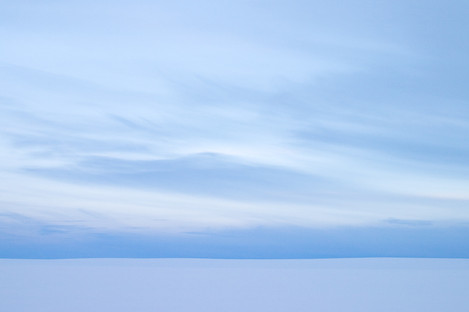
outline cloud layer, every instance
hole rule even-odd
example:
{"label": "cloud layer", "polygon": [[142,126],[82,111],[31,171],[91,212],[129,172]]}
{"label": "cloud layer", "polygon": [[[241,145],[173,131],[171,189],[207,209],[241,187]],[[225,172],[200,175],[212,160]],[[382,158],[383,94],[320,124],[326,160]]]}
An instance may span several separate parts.
{"label": "cloud layer", "polygon": [[22,1],[1,4],[0,99],[0,208],[3,232],[14,231],[17,220],[33,220],[45,226],[76,226],[99,232],[116,231],[175,233],[194,231],[272,227],[390,226],[398,224],[463,224],[469,221],[469,160],[469,111],[467,86],[469,41],[461,33],[466,26],[467,3],[459,2],[394,1],[385,3],[318,1],[254,1],[202,2],[177,1],[172,4],[143,0],[134,2],[70,1],[66,3]]}

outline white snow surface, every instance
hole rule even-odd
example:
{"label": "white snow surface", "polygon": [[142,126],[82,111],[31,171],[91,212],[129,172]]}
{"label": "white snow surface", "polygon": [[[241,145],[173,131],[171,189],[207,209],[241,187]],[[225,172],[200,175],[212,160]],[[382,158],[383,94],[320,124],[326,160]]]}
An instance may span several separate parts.
{"label": "white snow surface", "polygon": [[366,258],[362,259],[268,260],[159,259],[84,259],[62,260],[20,260],[0,259],[0,311],[9,312],[94,312],[198,311],[202,312],[259,311],[273,312],[278,311],[361,311],[400,311],[424,312],[435,311],[469,311],[469,259],[423,259]]}

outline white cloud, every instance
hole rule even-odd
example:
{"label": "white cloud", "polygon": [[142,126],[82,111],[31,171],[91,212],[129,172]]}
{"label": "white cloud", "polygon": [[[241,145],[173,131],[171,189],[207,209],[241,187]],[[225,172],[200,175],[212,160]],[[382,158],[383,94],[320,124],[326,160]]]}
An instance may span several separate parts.
{"label": "white cloud", "polygon": [[[466,101],[448,93],[456,87],[433,75],[432,52],[415,34],[420,32],[413,20],[406,18],[402,24],[393,22],[393,14],[402,10],[403,4],[382,4],[376,8],[338,7],[326,3],[275,5],[267,9],[248,2],[235,4],[216,15],[205,9],[217,4],[184,4],[185,10],[170,4],[142,2],[143,7],[119,2],[111,7],[101,2],[51,3],[38,5],[27,1],[20,4],[2,4],[5,27],[0,32],[4,46],[2,50],[0,137],[2,193],[7,208],[52,222],[75,218],[95,227],[130,227],[181,229],[203,227],[245,226],[284,223],[306,226],[375,223],[388,218],[439,219],[467,219],[467,213],[459,206],[443,209],[438,199],[467,201],[467,115]],[[235,200],[222,194],[189,194],[161,189],[155,191],[117,186],[110,181],[105,185],[93,186],[70,179],[60,182],[33,177],[31,170],[59,170],[83,174],[86,161],[100,156],[125,161],[177,160],[205,153],[218,154],[234,165],[273,171],[278,169],[305,176],[312,194],[284,190],[290,182],[277,181],[275,190],[266,190],[269,186],[255,185],[264,192],[251,201]],[[283,193],[291,202],[277,203],[264,194]],[[104,217],[98,220],[82,214],[82,209],[98,212]],[[313,182],[321,179],[327,183],[317,193]],[[424,198],[419,202],[405,203],[405,197]],[[233,186],[252,183],[246,178]],[[435,80],[442,91],[436,93]],[[394,196],[400,201],[387,201]],[[366,197],[376,199],[368,203]],[[394,32],[384,26],[391,25]]]}

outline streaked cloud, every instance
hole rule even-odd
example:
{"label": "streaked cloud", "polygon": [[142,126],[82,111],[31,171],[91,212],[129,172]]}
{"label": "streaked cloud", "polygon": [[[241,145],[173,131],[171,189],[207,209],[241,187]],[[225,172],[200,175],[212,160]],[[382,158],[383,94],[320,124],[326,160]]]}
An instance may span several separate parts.
{"label": "streaked cloud", "polygon": [[[363,1],[352,1],[348,4],[322,1],[268,2],[260,1],[216,3],[183,1],[172,4],[142,0],[134,3],[119,1],[111,5],[99,1],[36,2],[22,1],[2,4],[0,34],[4,46],[0,52],[0,124],[1,213],[32,219],[49,226],[74,225],[96,230],[179,232],[264,226],[300,226],[305,227],[362,226],[442,222],[469,222],[468,202],[469,110],[466,86],[468,41],[455,35],[468,24],[460,13],[468,5],[458,2],[451,4],[396,1],[371,5]],[[443,26],[427,29],[430,24]]]}

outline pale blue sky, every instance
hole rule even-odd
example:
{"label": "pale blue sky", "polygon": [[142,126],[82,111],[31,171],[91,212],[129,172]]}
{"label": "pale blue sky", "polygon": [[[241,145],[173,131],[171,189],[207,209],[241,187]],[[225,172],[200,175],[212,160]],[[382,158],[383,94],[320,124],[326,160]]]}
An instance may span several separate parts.
{"label": "pale blue sky", "polygon": [[[262,246],[270,246],[265,233],[276,233],[301,249],[301,236],[288,234],[295,229],[311,238],[317,231],[336,231],[341,238],[346,228],[356,237],[356,244],[379,254],[380,248],[368,242],[359,231],[378,231],[384,245],[389,230],[395,242],[407,231],[422,233],[414,244],[438,256],[439,247],[427,243],[436,232],[450,241],[465,231],[469,221],[469,92],[465,82],[469,79],[468,3],[464,1],[179,1],[18,1],[0,3],[0,232],[14,245],[1,245],[0,255],[8,255],[8,248],[20,248],[27,257],[37,242],[53,242],[59,246],[72,238],[95,236],[156,238],[204,232],[208,246],[223,246],[222,233],[237,232],[235,245],[248,246],[249,237],[259,237]],[[338,247],[344,255],[357,255],[353,250]],[[246,255],[245,249],[234,255]]]}

